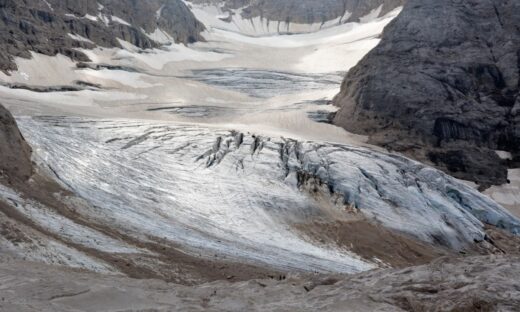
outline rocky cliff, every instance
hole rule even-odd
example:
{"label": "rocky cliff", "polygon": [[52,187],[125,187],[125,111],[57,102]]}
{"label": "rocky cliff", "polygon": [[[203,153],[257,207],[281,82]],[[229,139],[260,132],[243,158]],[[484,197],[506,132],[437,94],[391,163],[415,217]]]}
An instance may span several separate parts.
{"label": "rocky cliff", "polygon": [[31,159],[31,149],[22,136],[12,115],[0,104],[0,181],[3,180],[7,181],[20,180],[22,181],[27,179],[31,176],[33,169]]}
{"label": "rocky cliff", "polygon": [[310,0],[291,0],[287,1],[271,0],[190,0],[190,2],[200,4],[219,4],[225,9],[230,11],[235,10],[242,9],[240,13],[243,19],[251,19],[259,17],[275,22],[298,23],[304,24],[321,23],[340,18],[342,22],[357,22],[359,19],[372,13],[376,16],[381,16],[404,4],[405,0],[324,0],[320,1]]}
{"label": "rocky cliff", "polygon": [[[470,0],[466,1],[446,0],[433,1],[425,0],[410,0],[405,6],[401,14],[385,29],[381,43],[348,73],[334,102],[341,108],[333,122],[351,131],[370,135],[373,142],[389,148],[405,152],[420,159],[428,161],[458,177],[479,182],[483,188],[491,184],[507,183],[507,167],[518,165],[520,153],[520,26],[520,2],[512,0]],[[506,151],[512,154],[512,160],[501,159],[494,150]]]}
{"label": "rocky cliff", "polygon": [[152,48],[160,45],[153,38],[152,34],[158,29],[164,32],[176,42],[188,43],[203,39],[199,33],[205,28],[202,24],[198,22],[185,4],[180,0],[150,0],[144,1],[122,0],[95,0],[75,1],[53,0],[0,0],[0,70],[7,71],[17,69],[12,57],[30,57],[30,51],[51,55],[60,53],[80,61],[88,61],[87,57],[76,49],[81,48],[92,48],[96,46],[109,47],[121,47],[118,38],[122,39],[142,48]]}

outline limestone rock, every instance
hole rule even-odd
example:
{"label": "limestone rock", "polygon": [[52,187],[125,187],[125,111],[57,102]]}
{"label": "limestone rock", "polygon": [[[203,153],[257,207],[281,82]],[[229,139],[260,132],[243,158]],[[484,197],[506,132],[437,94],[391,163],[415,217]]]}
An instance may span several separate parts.
{"label": "limestone rock", "polygon": [[16,69],[16,64],[12,61],[14,57],[30,58],[30,51],[51,55],[60,53],[79,61],[88,61],[87,56],[77,50],[78,48],[111,47],[121,47],[118,38],[129,42],[141,48],[152,48],[161,45],[150,38],[150,34],[159,29],[169,35],[175,42],[188,43],[203,40],[200,34],[204,29],[203,25],[197,21],[186,5],[180,0],[152,0],[142,1],[120,0],[115,1],[103,0],[68,1],[56,0],[41,1],[36,0],[1,0],[0,5],[0,61],[0,70],[6,72]]}
{"label": "limestone rock", "polygon": [[21,134],[12,115],[0,104],[0,178],[3,178],[9,181],[14,179],[21,180],[27,180],[32,174],[33,169],[31,159],[31,149]]}
{"label": "limestone rock", "polygon": [[356,23],[360,18],[369,14],[373,11],[381,10],[378,15],[381,16],[404,4],[405,0],[323,0],[319,1],[311,0],[290,0],[286,1],[272,0],[257,0],[253,1],[247,0],[190,0],[192,3],[221,4],[227,9],[231,10],[242,9],[241,13],[243,18],[249,19],[257,17],[261,17],[271,21],[277,21],[291,23],[321,23],[342,17],[343,22],[351,21]]}
{"label": "limestone rock", "polygon": [[484,187],[493,184],[502,184],[506,182],[508,166],[514,165],[514,161],[507,163],[498,158],[493,150],[504,150],[512,153],[517,159],[520,151],[520,118],[518,114],[520,58],[520,2],[512,0],[471,0],[467,1],[445,0],[438,1],[420,0],[411,0],[405,6],[401,14],[385,29],[381,43],[348,73],[334,102],[341,107],[333,122],[352,132],[370,134],[373,142],[433,163],[457,177],[478,182]]}

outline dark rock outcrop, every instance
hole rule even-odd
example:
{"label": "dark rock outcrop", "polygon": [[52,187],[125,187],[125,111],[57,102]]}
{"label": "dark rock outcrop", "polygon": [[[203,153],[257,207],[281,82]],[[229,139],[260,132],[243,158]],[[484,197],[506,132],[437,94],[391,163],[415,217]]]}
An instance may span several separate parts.
{"label": "dark rock outcrop", "polygon": [[[92,48],[97,46],[108,47],[120,47],[117,37],[142,48],[152,48],[160,45],[146,35],[152,33],[158,28],[170,35],[178,43],[188,43],[203,40],[200,34],[205,28],[193,15],[186,5],[180,0],[150,0],[144,1],[122,0],[94,0],[74,1],[52,0],[43,1],[37,0],[0,0],[0,70],[5,72],[16,69],[16,65],[13,61],[13,57],[30,57],[30,51],[51,55],[59,53],[66,55],[77,61],[88,61],[87,57],[76,48]],[[80,36],[89,40],[74,40],[69,34]]]}
{"label": "dark rock outcrop", "polygon": [[33,169],[31,157],[32,150],[23,137],[20,132],[12,115],[0,103],[0,178],[9,181],[17,180],[20,181],[25,181],[32,175]]}
{"label": "dark rock outcrop", "polygon": [[520,23],[520,2],[513,0],[470,0],[466,1],[448,0],[410,0],[405,6],[401,14],[385,29],[381,43],[348,73],[334,102],[341,108],[333,121],[351,132],[370,134],[372,142],[431,162],[457,177],[478,182],[483,188],[493,184],[501,184],[507,181],[507,167],[515,165],[514,160],[506,162],[498,157],[493,150],[504,150],[510,152],[517,161],[520,153]]}
{"label": "dark rock outcrop", "polygon": [[284,0],[286,1],[275,0],[189,0],[193,3],[221,3],[225,9],[236,9],[243,8],[242,17],[247,19],[251,18],[260,17],[264,18],[270,21],[276,21],[292,23],[317,23],[329,21],[344,16],[345,12],[349,12],[352,14],[342,22],[355,22],[372,11],[382,6],[380,15],[383,15],[398,7],[403,5],[406,0],[323,0],[319,1],[311,0]]}

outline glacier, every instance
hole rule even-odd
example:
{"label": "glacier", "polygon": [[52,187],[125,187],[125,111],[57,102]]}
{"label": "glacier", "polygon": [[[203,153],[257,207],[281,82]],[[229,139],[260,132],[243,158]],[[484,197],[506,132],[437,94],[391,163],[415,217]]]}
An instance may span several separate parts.
{"label": "glacier", "polygon": [[329,241],[319,241],[297,229],[318,219],[325,222],[346,221],[360,217],[426,242],[460,250],[474,242],[485,240],[484,222],[520,234],[520,221],[495,202],[472,188],[436,170],[401,156],[345,144],[305,141],[281,137],[270,137],[200,125],[139,120],[41,116],[19,118],[19,125],[24,135],[34,148],[35,160],[65,187],[91,204],[91,208],[80,211],[90,219],[98,221],[141,239],[162,238],[180,245],[185,252],[210,257],[217,252],[237,261],[290,270],[354,273],[381,266],[377,259],[365,259],[346,248]]}

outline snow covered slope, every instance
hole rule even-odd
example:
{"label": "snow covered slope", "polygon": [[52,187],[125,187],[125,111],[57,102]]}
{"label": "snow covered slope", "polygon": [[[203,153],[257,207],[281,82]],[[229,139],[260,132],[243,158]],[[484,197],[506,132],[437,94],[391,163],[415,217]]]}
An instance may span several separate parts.
{"label": "snow covered slope", "polygon": [[116,39],[122,39],[142,48],[151,48],[160,46],[165,41],[181,43],[190,43],[199,40],[203,40],[200,34],[204,29],[204,25],[197,21],[186,5],[180,0],[152,0],[142,1],[120,0],[88,0],[74,1],[52,0],[8,0],[0,2],[0,10],[2,14],[0,21],[0,71],[6,72],[17,69],[13,59],[17,57],[30,58],[32,52],[48,55],[62,54],[79,61],[87,61],[86,56],[77,49],[83,48],[90,49],[97,46],[106,47],[121,47]]}

